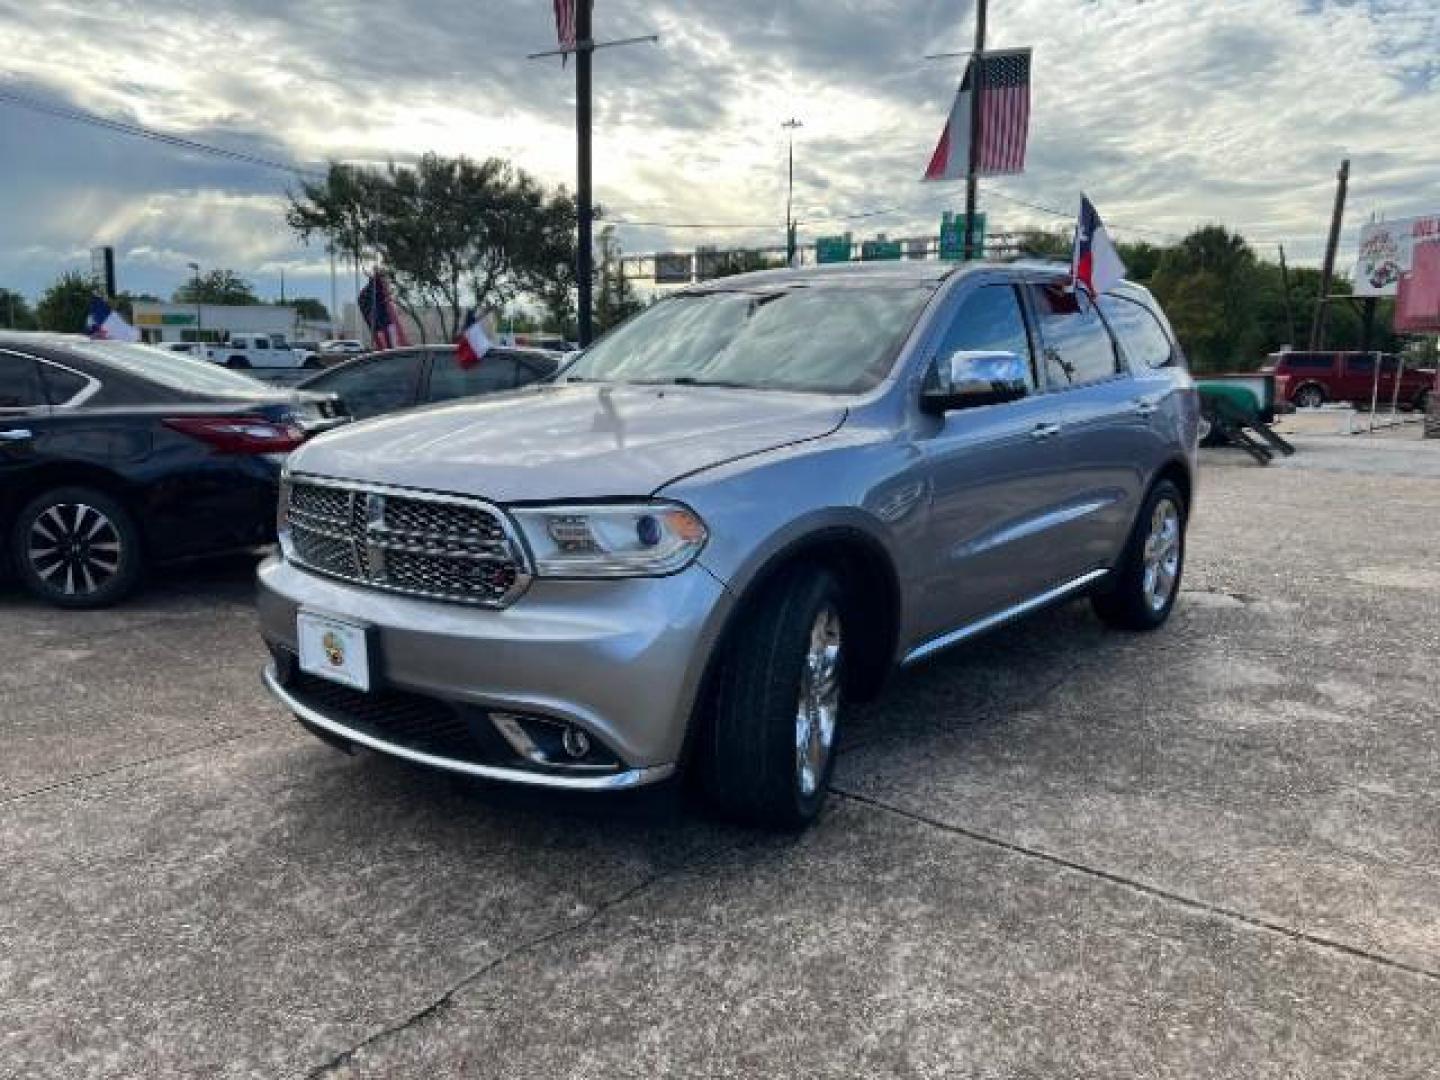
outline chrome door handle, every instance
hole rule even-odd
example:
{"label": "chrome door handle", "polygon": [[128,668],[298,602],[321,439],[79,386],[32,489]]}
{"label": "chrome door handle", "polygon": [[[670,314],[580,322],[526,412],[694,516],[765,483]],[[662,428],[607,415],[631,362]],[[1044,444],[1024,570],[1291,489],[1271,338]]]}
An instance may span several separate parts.
{"label": "chrome door handle", "polygon": [[1149,416],[1156,412],[1158,408],[1158,400],[1151,398],[1138,398],[1133,400],[1134,412],[1141,417]]}
{"label": "chrome door handle", "polygon": [[1029,434],[1031,438],[1038,441],[1048,439],[1059,433],[1061,429],[1059,424],[1051,423],[1042,423],[1034,426]]}
{"label": "chrome door handle", "polygon": [[19,442],[29,440],[33,437],[33,433],[27,429],[4,429],[0,431],[0,442]]}

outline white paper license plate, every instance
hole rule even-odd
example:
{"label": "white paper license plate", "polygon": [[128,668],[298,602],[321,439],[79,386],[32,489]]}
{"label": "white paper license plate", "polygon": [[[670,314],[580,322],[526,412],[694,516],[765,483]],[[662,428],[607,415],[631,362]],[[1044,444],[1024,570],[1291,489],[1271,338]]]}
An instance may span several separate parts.
{"label": "white paper license plate", "polygon": [[368,655],[366,627],[312,612],[300,611],[297,617],[299,665],[302,670],[363,691],[368,691],[371,685],[370,660]]}

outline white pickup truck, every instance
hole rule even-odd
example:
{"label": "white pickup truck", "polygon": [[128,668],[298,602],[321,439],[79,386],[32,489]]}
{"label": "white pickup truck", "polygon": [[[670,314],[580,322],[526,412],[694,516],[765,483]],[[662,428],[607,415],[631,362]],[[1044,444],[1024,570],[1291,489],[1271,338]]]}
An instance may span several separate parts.
{"label": "white pickup truck", "polygon": [[282,334],[232,334],[227,342],[209,347],[210,359],[231,368],[248,369],[316,369],[323,366],[319,358],[311,352],[293,347]]}

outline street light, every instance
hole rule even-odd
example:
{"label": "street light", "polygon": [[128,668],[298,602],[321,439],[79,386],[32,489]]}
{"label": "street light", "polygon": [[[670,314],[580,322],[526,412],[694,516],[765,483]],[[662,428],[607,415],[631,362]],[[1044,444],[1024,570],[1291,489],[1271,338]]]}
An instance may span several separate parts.
{"label": "street light", "polygon": [[787,130],[788,142],[788,167],[786,225],[786,256],[787,266],[794,263],[796,251],[795,224],[793,220],[794,149],[794,133],[796,129],[803,126],[802,122],[792,117],[780,125]]}
{"label": "street light", "polygon": [[203,332],[203,315],[201,299],[201,288],[200,267],[197,262],[190,262],[186,264],[194,272],[194,284],[196,311],[196,340],[200,345],[202,355],[204,355]]}

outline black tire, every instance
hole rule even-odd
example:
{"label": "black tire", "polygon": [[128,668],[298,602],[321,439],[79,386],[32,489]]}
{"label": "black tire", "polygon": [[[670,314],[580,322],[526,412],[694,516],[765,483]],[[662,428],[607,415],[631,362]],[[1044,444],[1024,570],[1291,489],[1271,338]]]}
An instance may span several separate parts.
{"label": "black tire", "polygon": [[1320,386],[1313,384],[1308,384],[1297,389],[1292,398],[1297,408],[1317,408],[1324,404],[1326,397],[1324,391]]}
{"label": "black tire", "polygon": [[[827,572],[798,565],[770,583],[740,624],[717,678],[714,704],[703,734],[698,763],[703,793],[712,807],[727,818],[774,829],[797,830],[813,822],[823,807],[833,766],[843,710],[843,596],[837,580]],[[802,695],[812,683],[807,677],[812,637],[822,620],[834,618],[835,645],[825,685],[835,687],[829,739],[821,765],[801,771],[799,742]],[[820,713],[808,711],[812,723]]]}
{"label": "black tire", "polygon": [[240,356],[230,356],[227,360],[225,366],[232,369],[249,369],[251,365],[246,357]]}
{"label": "black tire", "polygon": [[1432,394],[1430,389],[1423,390],[1415,399],[1414,404],[1414,409],[1422,414],[1427,414]]}
{"label": "black tire", "polygon": [[1198,433],[1198,441],[1200,446],[1210,447],[1226,445],[1227,441],[1214,417],[1209,411],[1202,408]]}
{"label": "black tire", "polygon": [[304,361],[302,367],[307,370],[320,370],[326,368],[324,362],[317,356],[310,356]]}
{"label": "black tire", "polygon": [[78,486],[53,489],[34,498],[20,512],[11,529],[10,548],[17,579],[34,596],[62,608],[91,609],[113,605],[131,593],[140,581],[143,561],[139,533],[132,515],[121,503],[99,490]]}
{"label": "black tire", "polygon": [[[1186,543],[1187,508],[1181,490],[1170,480],[1161,480],[1152,487],[1141,508],[1121,559],[1101,590],[1092,595],[1092,606],[1101,620],[1114,627],[1134,631],[1150,631],[1158,628],[1167,620],[1179,595],[1183,574]],[[1156,605],[1157,592],[1147,589],[1148,578],[1147,551],[1151,545],[1152,529],[1156,526],[1162,505],[1171,506],[1176,516],[1175,557],[1173,569],[1163,603]]]}

